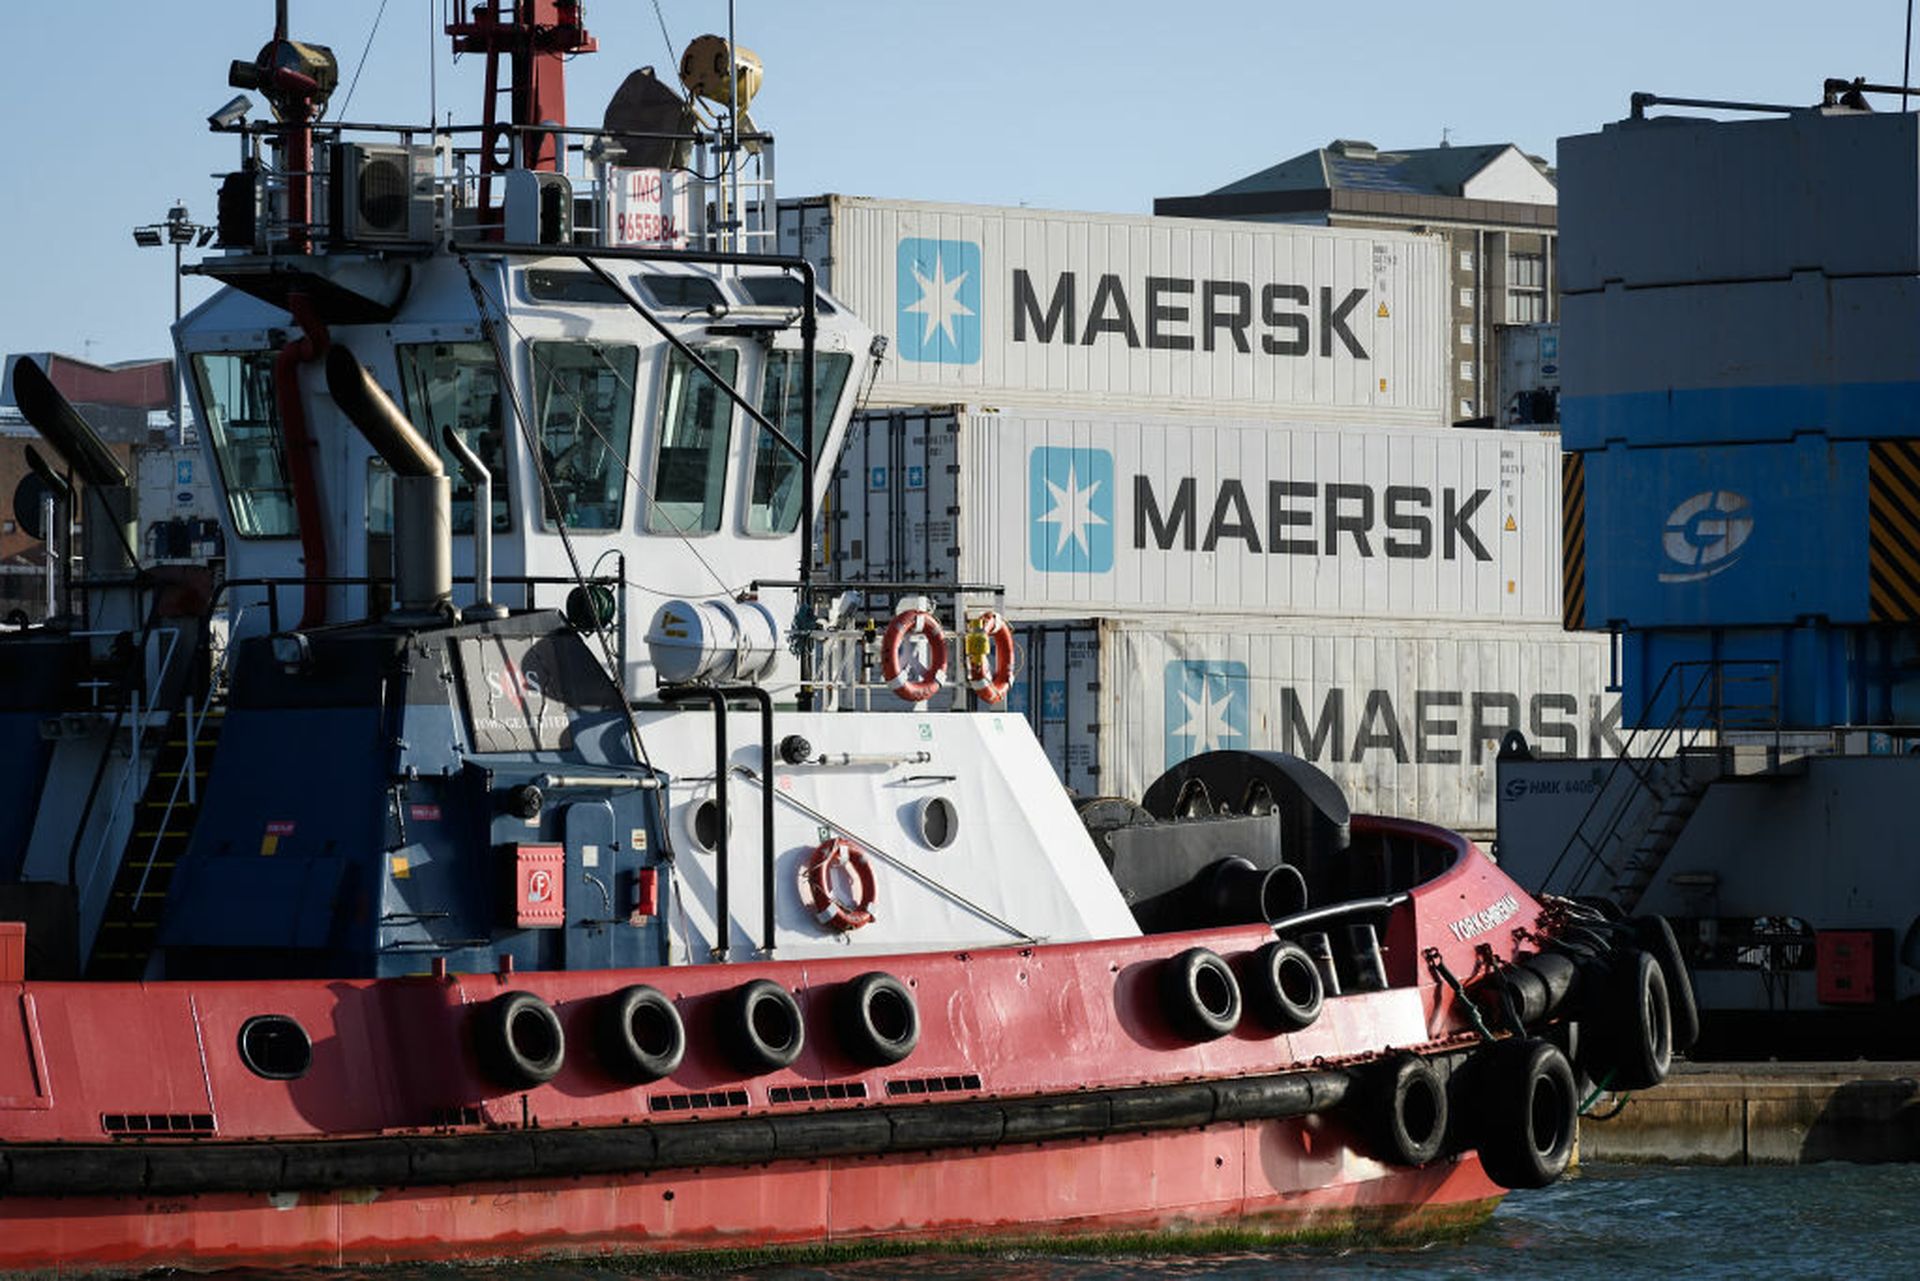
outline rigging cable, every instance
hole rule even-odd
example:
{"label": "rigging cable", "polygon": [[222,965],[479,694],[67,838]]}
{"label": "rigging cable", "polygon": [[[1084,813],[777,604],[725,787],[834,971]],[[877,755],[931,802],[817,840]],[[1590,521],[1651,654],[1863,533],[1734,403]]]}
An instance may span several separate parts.
{"label": "rigging cable", "polygon": [[[356,87],[377,33],[387,5],[387,0],[382,0],[377,12],[358,63],[356,67],[340,109],[339,118],[345,118]],[[431,113],[429,119],[431,124]]]}
{"label": "rigging cable", "polygon": [[[545,500],[557,517],[560,507],[530,422],[524,411],[517,382],[513,379],[510,360],[487,308],[488,299],[468,257],[461,255],[459,261],[467,276],[483,333],[493,353],[514,421],[526,445]],[[619,704],[638,760],[649,772],[655,772],[626,692],[626,674],[621,668],[603,627],[592,630],[601,648],[604,662],[619,695]],[[564,520],[556,519],[556,526],[577,587],[591,592]],[[476,522],[490,518],[490,514],[475,513]]]}

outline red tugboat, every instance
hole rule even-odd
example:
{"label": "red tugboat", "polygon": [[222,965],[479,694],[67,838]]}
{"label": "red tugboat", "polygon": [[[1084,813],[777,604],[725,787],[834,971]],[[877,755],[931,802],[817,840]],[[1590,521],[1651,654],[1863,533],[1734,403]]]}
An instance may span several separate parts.
{"label": "red tugboat", "polygon": [[903,602],[882,639],[847,588],[813,575],[814,508],[856,396],[870,332],[814,286],[808,265],[754,248],[771,196],[751,175],[772,144],[742,119],[759,69],[725,40],[696,41],[682,76],[706,108],[635,72],[599,130],[563,125],[562,59],[592,48],[578,3],[452,6],[454,40],[510,68],[512,119],[370,143],[322,120],[333,58],[279,30],[232,81],[273,104],[275,124],[215,117],[243,150],[221,193],[220,249],[198,268],[227,285],[175,332],[225,506],[226,574],[216,582],[140,569],[118,539],[125,491],[87,426],[28,363],[15,374],[21,406],[85,489],[46,482],[58,504],[89,503],[87,572],[53,621],[0,634],[0,945],[0,1268],[329,1264],[1200,1229],[1416,1231],[1477,1221],[1507,1189],[1545,1186],[1568,1164],[1583,1076],[1638,1089],[1663,1077],[1691,992],[1665,926],[1528,896],[1466,839],[1420,823],[1350,814],[1337,787],[1302,760],[1273,753],[1211,752],[1181,763],[1138,800],[1069,798],[1021,718],[1001,712],[1012,656],[985,587]]}

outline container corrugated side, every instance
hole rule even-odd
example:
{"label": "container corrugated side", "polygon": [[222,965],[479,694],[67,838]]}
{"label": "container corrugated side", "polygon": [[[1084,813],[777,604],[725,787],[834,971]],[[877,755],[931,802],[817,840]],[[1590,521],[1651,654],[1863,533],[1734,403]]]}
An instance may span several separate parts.
{"label": "container corrugated side", "polygon": [[1470,832],[1490,832],[1495,826],[1495,761],[1503,734],[1518,728],[1541,757],[1617,755],[1619,698],[1605,690],[1609,670],[1607,638],[1566,634],[1550,627],[1410,627],[1355,620],[1279,624],[1256,619],[1229,622],[1170,619],[1105,621],[1100,624],[1099,790],[1136,798],[1168,767],[1201,751],[1232,748],[1290,751],[1313,762],[1341,784],[1355,810],[1411,817]]}
{"label": "container corrugated side", "polygon": [[857,423],[837,478],[836,569],[845,577],[1001,584],[1007,608],[1111,616],[1167,610],[1523,622],[1553,622],[1561,615],[1559,443],[1552,434],[1149,418],[1010,408],[1001,410],[874,410]]}
{"label": "container corrugated side", "polygon": [[876,405],[1016,400],[1028,403],[1440,426],[1450,423],[1447,256],[1438,236],[1401,232],[891,201],[834,195],[781,203],[778,222],[781,250],[813,260],[825,288],[890,340],[872,396]]}

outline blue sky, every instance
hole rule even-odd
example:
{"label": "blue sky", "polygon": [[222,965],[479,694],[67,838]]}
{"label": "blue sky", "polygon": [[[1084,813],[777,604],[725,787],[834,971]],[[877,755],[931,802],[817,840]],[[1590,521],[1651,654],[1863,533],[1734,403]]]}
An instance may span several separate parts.
{"label": "blue sky", "polygon": [[[1303,4],[1285,0],[738,0],[739,42],[762,55],[768,73],[754,116],[777,135],[780,190],[789,197],[823,192],[1140,213],[1158,196],[1199,193],[1339,136],[1365,138],[1387,147],[1506,141],[1551,157],[1556,139],[1622,116],[1631,90],[1767,101],[1812,101],[1826,75],[1899,82],[1905,9],[1903,1],[1653,0]],[[137,249],[129,229],[161,218],[177,198],[204,221],[214,214],[214,173],[234,165],[234,143],[206,133],[204,116],[228,98],[227,62],[252,56],[271,33],[273,0],[195,0],[191,3],[73,0],[51,5],[8,0],[0,57],[0,117],[13,125],[9,159],[0,174],[0,352],[57,349],[107,362],[165,353],[172,305],[169,251]],[[480,62],[451,63],[437,28],[443,0],[389,0],[350,104],[341,109],[382,0],[291,0],[293,35],[332,47],[343,68],[332,117],[412,123],[428,116],[429,50],[437,54],[440,111],[478,119]],[[596,123],[613,86],[637,65],[672,65],[651,0],[586,0],[586,19],[602,50],[571,65],[568,106],[575,123]],[[693,35],[726,29],[725,0],[660,0],[675,52]]]}

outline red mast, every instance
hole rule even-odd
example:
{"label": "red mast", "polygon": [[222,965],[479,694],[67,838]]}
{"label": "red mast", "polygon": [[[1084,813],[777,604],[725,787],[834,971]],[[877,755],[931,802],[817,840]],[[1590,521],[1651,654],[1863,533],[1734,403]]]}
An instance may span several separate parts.
{"label": "red mast", "polygon": [[[563,142],[558,135],[541,129],[566,125],[564,69],[568,55],[596,51],[597,43],[583,27],[582,0],[495,0],[469,5],[467,0],[454,0],[447,30],[456,53],[479,52],[486,56],[486,90],[481,151],[480,222],[497,227],[502,211],[493,201],[492,177],[513,168],[563,170]],[[509,57],[510,118],[501,121],[501,56]]]}

